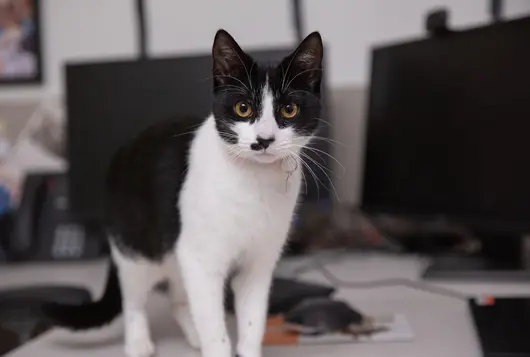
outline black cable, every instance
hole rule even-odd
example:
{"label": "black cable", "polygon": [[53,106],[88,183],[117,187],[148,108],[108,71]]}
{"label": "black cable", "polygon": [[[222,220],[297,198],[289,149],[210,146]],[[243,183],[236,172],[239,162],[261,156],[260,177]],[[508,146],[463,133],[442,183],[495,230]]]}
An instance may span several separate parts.
{"label": "black cable", "polygon": [[493,22],[498,22],[502,20],[503,6],[503,0],[490,0],[490,11],[492,18]]}
{"label": "black cable", "polygon": [[146,21],[145,0],[136,0],[136,16],[138,27],[137,25],[138,35],[138,41],[139,59],[146,59],[148,55],[147,52],[147,36]]}
{"label": "black cable", "polygon": [[293,21],[296,38],[298,43],[302,41],[304,37],[304,33],[302,17],[302,7],[301,0],[292,0]]}

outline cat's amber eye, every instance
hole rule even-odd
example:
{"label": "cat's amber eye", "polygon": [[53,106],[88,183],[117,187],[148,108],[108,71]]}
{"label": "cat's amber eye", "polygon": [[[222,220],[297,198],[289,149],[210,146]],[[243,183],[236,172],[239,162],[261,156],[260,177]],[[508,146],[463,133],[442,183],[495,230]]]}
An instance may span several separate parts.
{"label": "cat's amber eye", "polygon": [[281,115],[285,118],[290,119],[294,117],[298,114],[299,110],[298,104],[292,103],[282,106],[282,107],[280,111]]}
{"label": "cat's amber eye", "polygon": [[234,107],[234,111],[239,117],[246,118],[250,117],[253,113],[252,107],[247,103],[243,101],[237,103]]}

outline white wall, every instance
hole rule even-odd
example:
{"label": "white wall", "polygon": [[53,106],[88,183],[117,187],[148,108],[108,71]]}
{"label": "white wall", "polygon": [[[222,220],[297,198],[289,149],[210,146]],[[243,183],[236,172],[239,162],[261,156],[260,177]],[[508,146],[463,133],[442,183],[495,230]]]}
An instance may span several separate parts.
{"label": "white wall", "polygon": [[[439,5],[447,6],[452,12],[452,23],[458,27],[474,25],[488,21],[487,0],[324,0],[305,0],[305,24],[308,31],[316,29],[321,31],[330,49],[329,58],[329,78],[333,86],[365,85],[366,81],[367,61],[370,46],[376,42],[397,40],[422,34],[423,16],[427,10]],[[146,0],[148,5],[149,23],[150,51],[153,55],[160,56],[178,53],[209,51],[213,35],[218,28],[223,27],[234,34],[243,46],[254,47],[265,47],[293,44],[295,36],[291,26],[290,1],[284,0],[251,1],[245,0],[198,0],[192,1],[164,0]],[[45,82],[42,86],[0,89],[0,98],[16,98],[60,94],[63,86],[62,66],[65,61],[122,58],[133,58],[137,52],[136,35],[133,0],[42,0],[43,43]],[[530,12],[530,0],[506,0],[506,14],[511,17]]]}
{"label": "white wall", "polygon": [[521,16],[528,15],[530,14],[530,2],[527,0],[505,0],[506,3],[504,12],[507,17],[517,17]]}
{"label": "white wall", "polygon": [[214,34],[219,28],[223,28],[232,34],[242,47],[270,47],[293,44],[295,35],[290,23],[291,15],[289,11],[290,1],[280,0],[253,1],[243,0],[224,0],[220,1],[202,0],[188,1],[185,6],[182,5],[183,1],[169,0],[147,0],[149,5],[150,43],[150,52],[155,56],[179,53],[194,52],[210,52]]}
{"label": "white wall", "polygon": [[[61,94],[63,89],[62,65],[67,61],[100,60],[122,58],[134,58],[138,52],[136,38],[135,9],[133,0],[46,0],[42,2],[42,22],[45,83],[41,86],[26,86],[18,88],[0,89],[0,99],[7,98],[13,99]],[[233,33],[243,46],[261,47],[290,44],[294,39],[294,33],[290,28],[288,7],[290,2],[282,0],[252,1],[240,0],[225,0],[221,1],[205,0],[186,1],[170,0],[146,0],[148,14],[150,53],[157,56],[180,53],[199,52],[209,52],[215,31],[222,27]]]}

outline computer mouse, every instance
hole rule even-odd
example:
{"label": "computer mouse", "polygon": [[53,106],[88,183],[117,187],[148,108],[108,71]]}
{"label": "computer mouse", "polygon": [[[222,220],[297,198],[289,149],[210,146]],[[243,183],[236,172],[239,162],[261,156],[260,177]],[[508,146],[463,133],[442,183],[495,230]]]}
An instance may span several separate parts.
{"label": "computer mouse", "polygon": [[317,335],[347,330],[351,324],[362,325],[365,319],[364,315],[349,306],[347,302],[325,298],[308,298],[299,303],[286,313],[285,318],[286,325],[290,329],[306,335]]}

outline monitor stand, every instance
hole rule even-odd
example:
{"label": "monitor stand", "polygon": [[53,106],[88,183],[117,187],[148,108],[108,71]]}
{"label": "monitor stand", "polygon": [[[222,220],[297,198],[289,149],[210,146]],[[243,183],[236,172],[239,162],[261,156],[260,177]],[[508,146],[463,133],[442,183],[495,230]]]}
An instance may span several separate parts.
{"label": "monitor stand", "polygon": [[519,236],[511,236],[481,233],[483,234],[478,235],[482,246],[481,253],[473,256],[453,255],[447,255],[435,256],[432,262],[425,271],[423,275],[423,279],[434,280],[472,280],[513,282],[524,281],[530,281],[530,265],[527,256],[525,246],[525,240]]}

